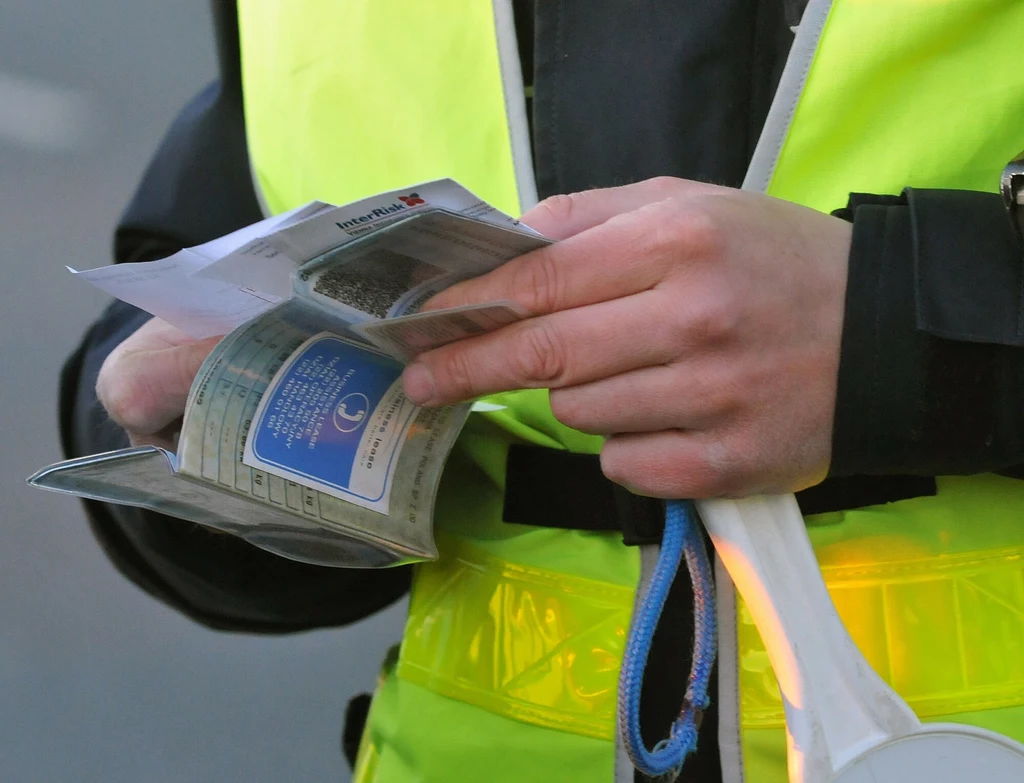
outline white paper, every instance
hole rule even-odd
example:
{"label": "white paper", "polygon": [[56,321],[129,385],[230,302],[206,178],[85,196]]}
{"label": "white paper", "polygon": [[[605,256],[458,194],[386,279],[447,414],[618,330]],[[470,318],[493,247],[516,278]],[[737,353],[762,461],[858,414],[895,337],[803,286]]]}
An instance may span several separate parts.
{"label": "white paper", "polygon": [[266,294],[247,285],[195,276],[198,272],[227,255],[258,243],[268,233],[294,225],[332,207],[320,202],[312,202],[299,208],[261,221],[201,245],[180,251],[167,258],[149,262],[119,264],[81,271],[68,268],[73,274],[92,283],[110,295],[141,308],[198,338],[225,334],[278,303],[283,297]]}
{"label": "white paper", "polygon": [[451,179],[443,179],[371,197],[346,206],[329,208],[302,222],[301,227],[283,227],[263,242],[255,242],[240,248],[203,269],[199,276],[246,286],[272,296],[287,298],[291,291],[291,275],[298,266],[330,250],[337,248],[389,223],[409,216],[422,209],[440,208],[537,237],[536,232],[491,206]]}
{"label": "white paper", "polygon": [[[316,201],[158,261],[117,265],[72,272],[113,296],[145,310],[198,338],[225,334],[292,296],[292,274],[298,266],[333,249],[339,248],[383,226],[421,211],[443,209],[505,229],[512,236],[540,238],[536,232],[486,203],[451,179],[444,179],[376,196],[339,208]],[[410,247],[397,249],[454,271],[463,268],[462,253],[457,245],[439,243],[427,235]],[[485,238],[465,254],[474,258],[494,256],[494,267],[510,257],[499,248],[515,244]],[[409,298],[406,309],[388,315],[397,315],[414,309],[435,290],[423,289],[422,296]],[[495,245],[488,254],[485,246],[489,242]]]}
{"label": "white paper", "polygon": [[333,209],[331,205],[318,201],[314,201],[284,213],[270,217],[198,246],[191,248],[187,251],[199,257],[204,263],[193,272],[200,272],[211,264],[241,250],[263,237],[272,233],[297,224],[326,210]]}
{"label": "white paper", "polygon": [[215,280],[192,277],[189,273],[197,264],[196,257],[187,250],[168,258],[151,262],[113,265],[85,271],[70,270],[73,274],[90,282],[110,295],[136,306],[172,324],[193,337],[200,338],[225,334],[277,304],[281,300],[233,284]]}

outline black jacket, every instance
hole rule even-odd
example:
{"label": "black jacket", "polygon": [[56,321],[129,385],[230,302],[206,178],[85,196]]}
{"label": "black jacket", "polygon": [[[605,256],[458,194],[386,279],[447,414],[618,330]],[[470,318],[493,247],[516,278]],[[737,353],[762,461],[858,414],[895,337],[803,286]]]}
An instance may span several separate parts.
{"label": "black jacket", "polygon": [[[844,214],[854,225],[833,448],[832,475],[933,475],[997,471],[1013,473],[1024,460],[1024,297],[1021,253],[998,195],[925,190],[884,197],[854,196]],[[607,0],[556,0],[515,5],[526,83],[533,83],[532,120],[536,174],[541,197],[666,174],[739,186],[766,115],[803,5],[802,0],[692,0],[680,4],[644,0],[629,6]],[[271,633],[350,623],[398,599],[408,588],[408,568],[376,572],[334,570],[286,561],[230,537],[135,509],[87,504],[95,534],[121,572],[152,594],[211,628]],[[261,219],[251,184],[245,144],[234,3],[213,1],[222,75],[186,107],[164,139],[115,233],[114,255],[117,262],[155,259]],[[61,428],[66,455],[76,456],[125,446],[125,436],[107,420],[93,392],[96,376],[105,356],[148,317],[130,306],[116,302],[100,317],[66,365],[61,380]]]}

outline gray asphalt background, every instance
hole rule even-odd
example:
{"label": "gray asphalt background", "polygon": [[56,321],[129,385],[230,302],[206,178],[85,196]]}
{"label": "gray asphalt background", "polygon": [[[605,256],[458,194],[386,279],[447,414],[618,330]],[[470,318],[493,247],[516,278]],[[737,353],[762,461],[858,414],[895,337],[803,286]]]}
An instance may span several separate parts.
{"label": "gray asphalt background", "polygon": [[0,0],[0,358],[0,413],[3,436],[0,442],[0,783],[115,783],[341,781],[349,779],[337,745],[344,704],[353,693],[371,688],[383,650],[401,633],[401,607],[350,629],[271,639],[208,632],[140,593],[111,568],[93,542],[75,501],[25,487],[24,477],[59,457],[55,413],[58,366],[106,300],[64,271],[64,264],[86,268],[108,263],[111,228],[157,142],[177,110],[214,75],[214,53],[206,6],[201,0],[93,0],[89,2]]}

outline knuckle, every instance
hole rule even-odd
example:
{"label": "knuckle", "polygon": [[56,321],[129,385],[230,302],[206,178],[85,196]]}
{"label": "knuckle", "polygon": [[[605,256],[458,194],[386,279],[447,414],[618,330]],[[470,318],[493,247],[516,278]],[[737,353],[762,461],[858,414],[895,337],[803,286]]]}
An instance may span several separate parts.
{"label": "knuckle", "polygon": [[708,468],[695,472],[690,479],[690,494],[693,499],[723,498],[732,496],[731,485],[724,474]]}
{"label": "knuckle", "polygon": [[145,432],[149,430],[152,417],[152,391],[144,377],[115,364],[108,371],[105,367],[98,378],[96,390],[98,399],[112,420],[130,432]]}
{"label": "knuckle", "polygon": [[624,218],[625,225],[620,227],[628,236],[636,250],[638,256],[656,260],[666,269],[670,269],[680,260],[687,256],[685,236],[679,229],[680,222],[671,210],[666,209],[666,202],[658,202],[642,208]]}
{"label": "knuckle", "polygon": [[647,456],[638,458],[636,454],[624,449],[619,449],[616,440],[612,438],[606,442],[600,453],[600,462],[603,474],[611,481],[627,488],[633,493],[646,496],[666,498],[689,497],[687,477],[680,467],[676,460],[669,460],[661,456]]}
{"label": "knuckle", "polygon": [[564,301],[565,277],[554,253],[542,249],[532,254],[515,267],[511,281],[513,299],[524,304],[532,312],[536,314],[550,313],[560,309],[560,303]]}
{"label": "knuckle", "polygon": [[726,341],[737,331],[739,320],[737,308],[729,294],[714,292],[692,297],[687,304],[686,313],[680,324],[683,332],[682,337],[689,343],[708,345],[720,344]]}
{"label": "knuckle", "polygon": [[666,197],[679,191],[683,185],[683,181],[675,177],[667,175],[660,175],[647,180],[647,181],[653,189],[657,192],[663,193]]}
{"label": "knuckle", "polygon": [[189,389],[202,364],[206,354],[196,350],[177,350],[172,353],[173,369],[174,373],[172,382],[175,387],[184,390]]}
{"label": "knuckle", "polygon": [[593,427],[593,417],[588,407],[583,405],[578,395],[567,389],[558,389],[550,391],[549,402],[552,413],[557,420],[566,426],[579,431],[590,431]]}
{"label": "knuckle", "polygon": [[650,205],[653,220],[647,222],[647,238],[650,252],[669,256],[675,259],[696,259],[713,260],[723,255],[727,236],[725,227],[715,212],[704,203],[706,196],[682,200],[672,198]]}
{"label": "knuckle", "polygon": [[704,499],[726,497],[725,484],[720,476],[711,471],[705,470],[695,470],[687,478],[687,497],[694,499]]}
{"label": "knuckle", "polygon": [[558,194],[547,197],[536,205],[531,211],[539,213],[546,219],[556,223],[567,222],[572,217],[576,204],[576,194]]}
{"label": "knuckle", "polygon": [[714,258],[719,256],[723,253],[726,237],[725,228],[716,214],[705,206],[678,211],[676,229],[685,239],[689,252],[693,255]]}
{"label": "knuckle", "polygon": [[663,202],[655,202],[636,209],[616,215],[608,220],[606,225],[613,227],[619,241],[623,246],[632,249],[636,255],[645,256],[665,247],[669,244],[668,239],[661,237],[664,227],[658,213],[658,205]]}
{"label": "knuckle", "polygon": [[667,498],[689,498],[700,499],[739,496],[747,485],[736,463],[731,462],[727,454],[719,448],[701,445],[682,453],[672,450],[660,452],[653,450],[651,454],[641,456],[618,449],[614,438],[607,441],[601,453],[602,472],[612,481],[626,486],[639,494]]}
{"label": "knuckle", "polygon": [[700,471],[702,479],[701,493],[700,497],[741,497],[749,491],[752,465],[755,461],[752,451],[741,441],[735,438],[711,441],[702,448]]}
{"label": "knuckle", "polygon": [[517,379],[527,386],[544,386],[557,385],[567,374],[567,361],[563,343],[556,330],[542,322],[528,322],[517,332],[512,348],[511,358],[513,371]]}
{"label": "knuckle", "polygon": [[729,374],[714,366],[708,367],[702,362],[691,362],[686,366],[679,383],[678,389],[679,397],[687,402],[689,415],[697,417],[690,425],[699,427],[717,424],[734,415],[741,406],[741,391]]}
{"label": "knuckle", "polygon": [[633,479],[634,471],[630,470],[630,462],[620,450],[616,448],[615,440],[608,440],[603,446],[600,453],[600,463],[603,474],[611,481],[622,486],[635,486]]}
{"label": "knuckle", "polygon": [[680,473],[680,483],[686,497],[697,499],[721,497],[726,490],[727,485],[726,476],[719,465],[698,458],[687,461],[678,466]]}
{"label": "knuckle", "polygon": [[475,375],[472,370],[472,361],[463,350],[451,350],[442,353],[434,374],[435,377],[442,381],[451,396],[463,399],[474,396],[477,392],[477,386],[474,380]]}

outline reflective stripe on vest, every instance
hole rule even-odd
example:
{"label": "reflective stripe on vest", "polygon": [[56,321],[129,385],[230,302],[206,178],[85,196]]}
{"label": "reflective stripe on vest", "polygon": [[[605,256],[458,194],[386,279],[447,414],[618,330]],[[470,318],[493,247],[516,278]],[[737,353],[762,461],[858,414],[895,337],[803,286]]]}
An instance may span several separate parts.
{"label": "reflective stripe on vest", "polygon": [[[895,529],[885,507],[837,513],[813,532],[823,573],[836,607],[872,666],[892,684],[922,719],[1024,704],[1024,542],[1019,523],[1021,482],[988,475],[977,479],[941,478],[941,503],[930,497],[901,502],[901,529]],[[746,610],[740,609],[739,650],[743,676],[743,724],[749,728],[781,728],[784,723],[783,705],[765,650]],[[953,518],[996,520],[986,533],[989,538],[985,549],[956,552],[956,542],[942,542],[943,536],[955,536],[959,525],[946,525]],[[857,534],[856,543],[826,544],[827,537],[835,538],[840,526]]]}
{"label": "reflective stripe on vest", "polygon": [[[465,742],[448,765],[454,779],[510,780],[488,749],[547,742],[566,758],[601,752],[613,730],[610,707],[637,571],[636,556],[608,535],[507,526],[500,521],[505,444],[514,439],[594,453],[602,441],[564,428],[553,419],[542,391],[498,395],[504,410],[473,415],[448,466],[436,509],[442,560],[418,569],[401,660],[369,728],[397,748],[374,744],[383,769],[400,762],[414,768],[445,752],[444,733],[480,731],[476,725],[444,726],[434,741],[404,740],[395,719],[405,685],[410,700],[451,699],[459,715],[487,714],[487,731],[503,731],[502,737],[481,736],[479,756]],[[255,178],[269,208],[276,212],[315,198],[338,203],[439,176],[451,176],[510,213],[531,199],[515,122],[518,69],[498,52],[509,40],[507,4],[457,0],[444,4],[331,3],[326,0],[242,0],[239,6],[247,128]],[[1015,63],[1024,17],[1020,0],[838,0],[835,5],[812,0],[807,14],[829,16],[800,100],[772,108],[777,146],[767,132],[752,173],[769,193],[825,210],[841,206],[849,190],[895,192],[905,185],[994,189],[1003,163],[1024,145],[1024,82]],[[1013,711],[1024,704],[1018,668],[1024,588],[1019,585],[1022,505],[1010,479],[942,479],[938,496],[810,519],[813,541],[838,604],[861,649],[919,708],[957,712],[1004,704]],[[785,779],[772,680],[749,629],[742,628],[741,687],[749,779],[762,783]],[[1024,740],[1024,716],[1011,725]],[[967,717],[983,723],[996,709]],[[521,751],[544,757],[536,745]]]}
{"label": "reflective stripe on vest", "polygon": [[545,727],[612,740],[616,705],[616,682],[630,618],[634,590],[629,587],[510,562],[488,554],[464,540],[443,541],[444,560],[417,573],[398,673],[402,678],[452,698],[472,703],[497,713]]}

